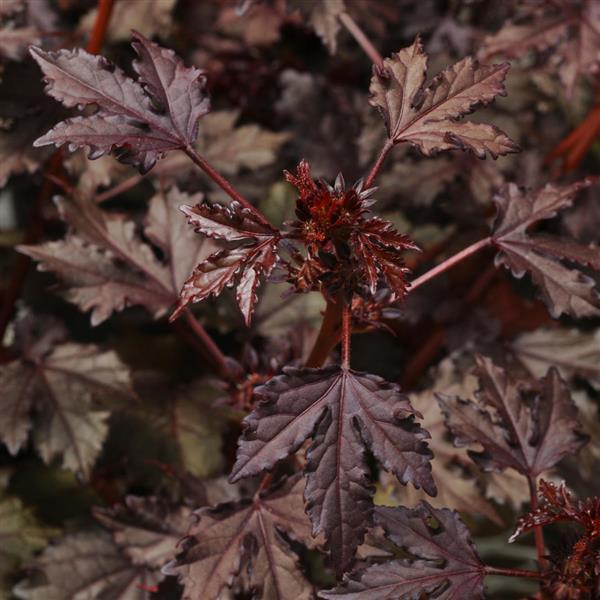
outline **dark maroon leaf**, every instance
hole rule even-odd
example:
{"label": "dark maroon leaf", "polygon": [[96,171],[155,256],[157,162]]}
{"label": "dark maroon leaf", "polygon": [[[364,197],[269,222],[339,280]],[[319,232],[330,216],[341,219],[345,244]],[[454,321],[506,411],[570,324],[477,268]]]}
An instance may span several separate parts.
{"label": "dark maroon leaf", "polygon": [[[554,368],[550,369],[544,378],[540,380],[538,389],[532,388],[526,382],[513,380],[504,370],[485,357],[477,357],[476,373],[480,384],[476,402],[453,396],[437,395],[455,444],[460,447],[474,443],[480,444],[484,448],[483,452],[469,451],[470,456],[486,471],[512,468],[527,476],[536,477],[556,465],[565,455],[575,453],[587,442],[587,437],[580,432],[576,409],[566,385]],[[529,400],[527,392],[533,397]]]}
{"label": "dark maroon leaf", "polygon": [[280,460],[299,449],[307,437],[313,437],[313,442],[307,453],[307,483],[305,495],[315,534],[324,531],[336,570],[341,573],[351,564],[357,547],[362,542],[369,520],[372,492],[365,452],[370,451],[386,470],[393,472],[402,483],[422,487],[432,496],[437,491],[431,475],[430,453],[425,442],[428,434],[414,422],[415,413],[406,397],[401,394],[398,387],[376,376],[359,373],[333,366],[323,369],[304,369],[286,368],[283,373],[255,391],[261,401],[256,410],[246,418],[244,435],[239,442],[237,460],[231,475],[232,482],[270,469]]}
{"label": "dark maroon leaf", "polygon": [[493,242],[501,252],[496,259],[496,263],[506,265],[518,279],[527,272],[540,290],[543,299],[554,318],[564,313],[577,317],[590,316],[600,314],[600,297],[595,289],[593,280],[561,262],[562,258],[600,271],[600,248],[593,246],[589,247],[574,241],[543,235],[531,235],[526,231],[538,221],[554,217],[559,211],[569,207],[577,193],[593,183],[592,178],[571,185],[559,187],[550,184],[531,193],[525,193],[514,184],[504,187],[494,198],[497,208],[497,214],[492,236]]}
{"label": "dark maroon leaf", "polygon": [[396,560],[372,566],[347,576],[342,584],[334,590],[320,592],[319,597],[328,599],[368,600],[434,598],[441,600],[483,598],[483,582],[486,572],[466,527],[456,512],[448,509],[435,509],[423,501],[414,509],[402,507],[395,508],[379,507],[375,508],[375,522],[383,527],[388,538],[400,547],[414,556],[416,560]]}
{"label": "dark maroon leaf", "polygon": [[[34,143],[38,146],[53,144],[59,146],[66,143],[72,148],[86,146],[90,147],[90,158],[96,158],[114,150],[120,160],[138,165],[142,172],[146,172],[168,151],[193,145],[197,134],[197,120],[209,111],[209,103],[205,90],[205,78],[202,71],[192,67],[185,67],[172,51],[160,47],[135,32],[133,45],[139,57],[134,66],[139,75],[137,82],[130,78],[120,69],[102,57],[92,55],[81,49],[46,52],[32,46],[31,53],[40,66],[48,83],[46,92],[69,108],[94,105],[98,111],[90,116],[77,117],[61,122]],[[163,112],[156,110],[157,104]]]}
{"label": "dark maroon leaf", "polygon": [[302,479],[288,481],[283,488],[268,492],[259,492],[251,500],[222,504],[216,507],[195,511],[199,521],[191,527],[186,538],[181,543],[181,551],[174,560],[165,567],[164,572],[170,575],[179,575],[184,585],[183,599],[189,600],[218,598],[225,587],[232,585],[237,577],[248,576],[244,587],[252,589],[264,600],[286,600],[293,598],[308,600],[313,597],[312,587],[302,574],[297,564],[297,558],[282,533],[313,548],[315,543],[310,534],[310,523],[303,512]]}

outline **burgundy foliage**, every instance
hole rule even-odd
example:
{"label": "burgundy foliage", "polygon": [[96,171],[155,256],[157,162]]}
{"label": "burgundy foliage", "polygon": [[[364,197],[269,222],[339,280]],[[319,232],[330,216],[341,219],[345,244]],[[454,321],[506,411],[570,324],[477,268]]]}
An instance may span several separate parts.
{"label": "burgundy foliage", "polygon": [[[102,0],[5,0],[0,9],[0,215],[8,224],[0,230],[0,597],[43,600],[392,599],[518,598],[589,600],[600,597],[600,502],[594,489],[598,460],[600,377],[600,260],[596,133],[600,133],[600,106],[592,100],[600,68],[600,10],[593,0],[502,2],[232,0],[139,2]],[[581,118],[582,122],[560,144],[557,138]],[[552,162],[568,148],[564,169]],[[520,538],[513,557],[504,545]]]}

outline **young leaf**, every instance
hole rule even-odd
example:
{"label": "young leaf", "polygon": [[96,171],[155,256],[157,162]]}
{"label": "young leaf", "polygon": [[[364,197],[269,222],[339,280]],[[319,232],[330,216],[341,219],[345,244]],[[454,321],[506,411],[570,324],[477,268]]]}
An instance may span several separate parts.
{"label": "young leaf", "polygon": [[34,443],[43,460],[48,464],[57,455],[62,457],[62,466],[88,477],[108,432],[107,419],[110,413],[95,406],[97,399],[116,394],[122,396],[130,395],[128,371],[113,352],[100,352],[96,346],[67,343],[55,347],[48,353],[40,354],[35,347],[27,350],[23,359],[0,366],[0,385],[3,391],[0,414],[0,438],[12,455],[16,454],[24,445],[32,428],[34,432]]}
{"label": "young leaf", "polygon": [[587,441],[587,437],[581,433],[576,410],[567,387],[554,368],[550,369],[539,385],[530,403],[525,396],[525,383],[511,379],[507,373],[487,358],[478,356],[476,372],[480,386],[477,396],[478,403],[457,397],[438,395],[438,400],[446,418],[446,423],[454,437],[454,443],[460,447],[476,442],[484,447],[482,452],[468,451],[471,458],[485,471],[511,468],[529,477],[536,477],[556,465],[565,455],[576,453]]}
{"label": "young leaf", "polygon": [[457,120],[481,106],[488,104],[497,96],[505,95],[504,80],[509,67],[507,63],[488,66],[482,66],[469,56],[440,73],[428,87],[424,87],[427,68],[427,56],[418,37],[413,44],[385,60],[383,68],[375,67],[370,87],[370,103],[380,111],[384,119],[389,139],[394,143],[408,142],[428,156],[443,150],[456,149],[470,150],[480,158],[485,158],[487,153],[494,157],[518,151],[518,146],[503,133],[491,125]]}
{"label": "young leaf", "polygon": [[[139,56],[133,65],[140,79],[136,82],[103,57],[92,55],[82,50],[47,52],[33,46],[30,53],[38,63],[48,83],[46,92],[69,108],[93,105],[98,109],[94,115],[72,118],[60,123],[34,143],[38,146],[53,144],[59,146],[67,143],[72,148],[86,146],[90,147],[90,158],[96,158],[114,150],[120,160],[137,165],[142,173],[148,172],[167,151],[191,146],[196,138],[199,118],[210,110],[205,88],[206,81],[202,71],[192,67],[185,67],[172,51],[158,46],[138,33],[133,33],[133,46]],[[163,112],[156,110],[157,104]]]}
{"label": "young leaf", "polygon": [[247,325],[250,324],[257,298],[256,292],[261,278],[268,278],[276,264],[277,258],[276,248],[280,240],[279,232],[259,221],[251,211],[242,207],[236,201],[227,206],[200,204],[193,206],[182,205],[181,210],[187,215],[189,224],[195,227],[196,232],[213,238],[230,242],[247,242],[234,248],[219,251],[211,255],[198,265],[184,284],[181,292],[179,304],[170,319],[175,319],[190,302],[198,302],[212,295],[217,296],[227,287],[236,286],[236,298]]}
{"label": "young leaf", "polygon": [[341,574],[352,562],[356,548],[362,541],[370,518],[372,489],[369,484],[366,450],[370,451],[386,470],[393,472],[403,484],[410,482],[417,488],[422,487],[432,496],[436,493],[429,462],[431,455],[424,440],[430,436],[414,422],[415,413],[406,397],[401,394],[398,387],[375,376],[332,366],[324,369],[307,369],[285,368],[283,373],[255,390],[260,402],[254,412],[245,419],[245,428],[231,476],[232,481],[270,469],[280,460],[299,449],[306,439],[313,436],[313,442],[307,453],[305,498],[315,534],[324,531],[336,570]]}
{"label": "young leaf", "polygon": [[515,531],[509,541],[513,542],[519,536],[537,526],[544,526],[559,522],[569,522],[577,524],[583,532],[577,541],[563,540],[563,547],[570,546],[570,550],[551,557],[551,569],[542,582],[543,591],[548,597],[593,598],[597,595],[600,583],[600,575],[597,568],[600,563],[600,551],[598,547],[598,537],[600,529],[600,498],[597,497],[574,501],[563,482],[558,486],[542,479],[539,484],[540,507],[519,519]]}
{"label": "young leaf", "polygon": [[337,589],[318,593],[319,597],[327,599],[378,600],[393,598],[436,598],[443,600],[458,598],[472,599],[483,598],[483,582],[485,575],[485,568],[479,557],[468,530],[456,512],[446,509],[435,509],[425,502],[421,502],[416,508],[411,509],[403,507],[394,508],[380,507],[375,508],[375,522],[383,527],[387,538],[417,558],[413,561],[400,559],[372,566],[347,576]]}
{"label": "young leaf", "polygon": [[600,271],[600,248],[589,247],[571,240],[543,235],[528,235],[527,229],[540,220],[552,218],[560,211],[571,206],[575,195],[581,190],[591,185],[594,181],[589,178],[570,186],[558,187],[550,184],[531,193],[524,193],[514,184],[506,185],[494,198],[497,208],[497,214],[493,229],[492,239],[495,246],[501,251],[496,258],[496,264],[504,264],[519,279],[527,272],[540,289],[542,297],[553,317],[558,318],[563,312],[575,317],[590,316],[600,314],[600,298],[594,287],[594,282],[577,270],[563,265],[562,259],[588,266]]}
{"label": "young leaf", "polygon": [[60,600],[82,598],[104,598],[114,600],[146,600],[147,594],[145,590],[161,581],[160,573],[154,573],[143,567],[132,564],[121,552],[108,535],[101,531],[92,532],[82,532],[65,537],[58,544],[48,547],[32,565],[45,574],[46,582],[39,585],[32,583],[21,584],[18,589],[18,596],[26,600]]}
{"label": "young leaf", "polygon": [[209,598],[219,598],[222,590],[233,583],[234,579],[244,571],[248,579],[247,587],[258,593],[263,600],[285,600],[292,598],[307,600],[313,597],[311,586],[302,574],[297,564],[297,558],[283,535],[290,536],[312,548],[315,543],[311,536],[309,522],[303,512],[302,479],[288,481],[283,488],[274,491],[257,493],[252,500],[222,504],[214,508],[197,510],[196,514],[199,519],[191,528],[181,545],[182,549],[175,559],[164,568],[165,574],[181,576],[184,587],[183,599]]}

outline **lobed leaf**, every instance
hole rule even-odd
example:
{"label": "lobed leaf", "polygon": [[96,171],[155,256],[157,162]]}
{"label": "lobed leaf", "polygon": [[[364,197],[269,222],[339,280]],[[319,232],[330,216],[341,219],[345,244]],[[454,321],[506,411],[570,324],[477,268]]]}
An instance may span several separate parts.
{"label": "lobed leaf", "polygon": [[571,206],[575,196],[580,190],[590,186],[594,180],[589,178],[571,185],[560,187],[550,184],[531,193],[525,193],[514,184],[508,184],[493,198],[498,209],[492,235],[492,243],[501,251],[496,258],[496,265],[502,264],[511,270],[516,277],[520,278],[527,272],[540,290],[543,299],[553,317],[558,318],[563,312],[575,317],[590,316],[600,314],[600,297],[595,289],[593,280],[576,269],[565,266],[561,260],[579,263],[600,271],[600,249],[594,246],[586,246],[573,241],[542,235],[529,235],[527,229],[541,220],[552,218],[560,211]]}
{"label": "lobed leaf", "polygon": [[68,144],[71,149],[86,146],[90,147],[90,158],[96,158],[114,150],[118,159],[137,165],[142,173],[149,171],[160,157],[170,150],[188,147],[194,143],[197,135],[198,119],[209,111],[209,101],[205,91],[206,81],[202,71],[192,67],[185,67],[172,51],[160,47],[134,31],[133,46],[139,56],[134,65],[140,79],[136,82],[105,58],[90,54],[81,49],[45,52],[35,47],[31,47],[31,54],[42,70],[47,83],[46,92],[68,108],[95,105],[97,113],[90,116],[77,117],[61,122],[35,142],[35,146]]}
{"label": "lobed leaf", "polygon": [[43,460],[48,464],[57,456],[61,457],[63,467],[88,477],[108,432],[107,419],[110,413],[97,407],[97,400],[113,395],[130,396],[129,373],[114,352],[100,352],[96,346],[69,343],[57,346],[44,357],[37,357],[34,363],[28,357],[0,366],[0,384],[4,392],[0,414],[0,438],[12,455],[16,454],[24,446],[33,428],[34,443]]}
{"label": "lobed leaf", "polygon": [[57,544],[49,547],[31,565],[44,574],[47,582],[37,585],[33,584],[17,587],[18,597],[27,600],[75,600],[81,598],[109,598],[113,600],[146,600],[147,594],[146,589],[160,581],[161,577],[145,568],[132,564],[119,550],[109,536],[101,531],[75,533],[65,537]]}
{"label": "lobed leaf", "polygon": [[332,366],[324,369],[305,369],[285,368],[284,372],[256,390],[260,402],[254,412],[245,419],[244,436],[240,439],[236,462],[231,473],[231,482],[274,467],[277,462],[299,449],[308,437],[314,440],[307,453],[305,498],[314,533],[324,532],[336,571],[340,574],[352,563],[355,551],[363,539],[370,518],[372,489],[369,483],[366,450],[370,451],[386,470],[393,472],[403,484],[410,482],[417,488],[422,487],[432,496],[436,493],[429,462],[431,455],[424,440],[430,436],[414,422],[415,413],[406,397],[400,394],[398,387],[377,377]]}
{"label": "lobed leaf", "polygon": [[247,325],[250,324],[257,299],[256,291],[261,279],[269,277],[277,261],[277,247],[280,240],[279,232],[259,221],[253,213],[236,202],[232,202],[229,206],[198,204],[194,206],[183,205],[181,209],[188,218],[188,222],[195,227],[196,232],[213,238],[230,242],[247,242],[235,248],[218,251],[199,264],[185,282],[181,291],[179,303],[170,319],[175,319],[190,302],[198,302],[211,296],[217,296],[227,287],[236,286],[236,299]]}
{"label": "lobed leaf", "polygon": [[380,111],[384,119],[389,139],[394,143],[408,142],[428,156],[440,151],[458,148],[471,151],[480,158],[485,158],[486,153],[494,157],[518,151],[518,146],[499,130],[489,125],[456,120],[474,111],[480,105],[488,104],[497,96],[505,95],[504,80],[509,67],[507,63],[496,65],[482,66],[469,56],[440,73],[428,87],[424,87],[427,69],[427,56],[418,37],[413,44],[384,60],[383,68],[375,67],[370,89],[370,103]]}
{"label": "lobed leaf", "polygon": [[511,468],[528,477],[535,477],[555,466],[565,455],[576,453],[587,441],[587,437],[580,432],[576,409],[566,385],[553,367],[540,382],[539,390],[535,390],[533,399],[529,403],[525,396],[525,382],[515,381],[501,368],[495,365],[490,359],[478,356],[476,372],[480,386],[477,396],[478,402],[439,394],[438,399],[455,444],[460,447],[476,442],[484,448],[482,452],[469,451],[471,458],[486,471]]}

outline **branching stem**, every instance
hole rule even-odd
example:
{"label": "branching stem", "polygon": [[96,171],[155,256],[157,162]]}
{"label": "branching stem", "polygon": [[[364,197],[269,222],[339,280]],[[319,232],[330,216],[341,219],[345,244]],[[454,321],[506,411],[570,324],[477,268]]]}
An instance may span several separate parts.
{"label": "branching stem", "polygon": [[539,572],[535,571],[519,569],[509,568],[502,568],[487,566],[484,567],[486,575],[497,575],[511,577],[515,577],[533,579],[543,579],[543,574]]}
{"label": "branching stem", "polygon": [[253,212],[259,221],[273,230],[273,227],[263,214],[254,206],[241,194],[219,173],[191,146],[187,146],[183,150],[194,163],[201,169],[222,189],[234,200],[238,202],[244,207]]}
{"label": "branching stem", "polygon": [[488,237],[474,243],[452,256],[414,280],[410,284],[410,293],[438,275],[448,270],[458,263],[482,249],[492,244],[492,237]]}
{"label": "branching stem", "polygon": [[350,349],[351,345],[351,306],[348,304],[344,304],[342,312],[342,353],[342,367],[346,370],[350,368],[350,357],[351,353]]}
{"label": "branching stem", "polygon": [[368,175],[365,181],[364,185],[365,189],[371,188],[388,154],[394,146],[393,141],[388,139],[382,149],[376,161]]}
{"label": "branching stem", "polygon": [[225,355],[223,354],[214,341],[206,331],[202,325],[198,322],[192,312],[187,308],[184,312],[186,320],[188,324],[198,340],[199,340],[204,351],[203,353],[214,369],[221,375],[226,378],[230,378],[230,375]]}
{"label": "branching stem", "polygon": [[338,343],[341,332],[341,327],[343,304],[340,297],[335,301],[328,299],[326,308],[319,332],[313,346],[305,365],[306,367],[317,368],[322,366],[333,347]]}

